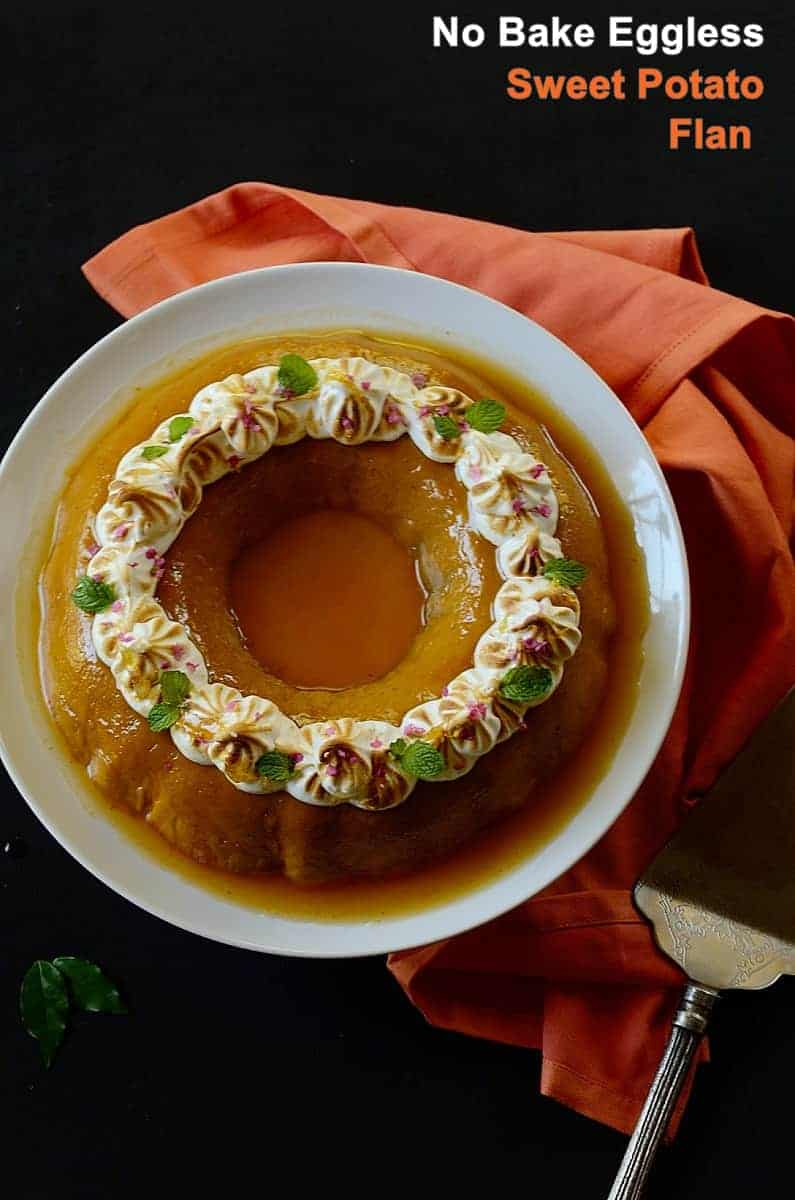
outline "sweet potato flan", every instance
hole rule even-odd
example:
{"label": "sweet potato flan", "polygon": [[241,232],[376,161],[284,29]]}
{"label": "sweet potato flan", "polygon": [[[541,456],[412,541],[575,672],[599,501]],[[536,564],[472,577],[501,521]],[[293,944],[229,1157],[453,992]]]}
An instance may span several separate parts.
{"label": "sweet potato flan", "polygon": [[450,856],[507,815],[531,805],[576,755],[606,703],[618,609],[605,527],[585,484],[540,419],[502,389],[426,348],[355,335],[249,340],[208,355],[139,393],[126,413],[100,436],[65,486],[41,586],[40,654],[46,700],[72,754],[108,799],[135,812],[185,856],[209,867],[245,875],[280,874],[297,883],[392,876]]}

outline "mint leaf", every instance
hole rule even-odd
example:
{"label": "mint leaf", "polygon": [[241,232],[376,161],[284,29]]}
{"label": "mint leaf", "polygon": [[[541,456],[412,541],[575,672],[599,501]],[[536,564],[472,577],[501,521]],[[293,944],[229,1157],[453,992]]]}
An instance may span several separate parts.
{"label": "mint leaf", "polygon": [[587,567],[577,561],[563,558],[549,560],[542,569],[542,574],[553,581],[568,587],[575,587],[581,584],[587,576]]}
{"label": "mint leaf", "polygon": [[397,760],[405,772],[421,779],[432,779],[444,771],[445,761],[439,750],[424,741],[418,740],[407,743],[402,737],[389,745],[389,751]]}
{"label": "mint leaf", "polygon": [[190,691],[190,682],[186,674],[179,670],[166,670],[161,672],[160,676],[161,698],[166,705],[179,706],[184,703]]}
{"label": "mint leaf", "polygon": [[73,1000],[78,1007],[84,1011],[122,1014],[128,1012],[117,989],[96,964],[84,959],[73,957],[56,957],[52,964],[68,980]]}
{"label": "mint leaf", "polygon": [[433,414],[433,423],[437,433],[445,440],[449,441],[460,437],[462,432],[458,424],[448,415]]}
{"label": "mint leaf", "polygon": [[[146,445],[142,451],[142,456],[146,461],[151,461],[161,457],[168,452],[169,447],[165,445]],[[173,437],[171,441],[178,440]]]}
{"label": "mint leaf", "polygon": [[39,1042],[42,1058],[46,1068],[50,1067],[65,1034],[69,1003],[65,982],[59,970],[51,963],[45,960],[36,960],[23,977],[20,993],[20,1015],[26,1031]]}
{"label": "mint leaf", "polygon": [[278,371],[278,382],[283,390],[289,392],[294,396],[300,396],[310,391],[317,385],[318,379],[316,372],[309,362],[297,354],[287,354],[280,359]]}
{"label": "mint leaf", "polygon": [[465,413],[465,419],[470,428],[486,434],[492,433],[498,430],[504,422],[506,414],[505,407],[500,403],[488,398],[484,398],[475,402]]}
{"label": "mint leaf", "polygon": [[115,592],[112,585],[83,576],[79,580],[71,596],[73,603],[84,612],[94,614],[102,611],[111,605],[115,599]]}
{"label": "mint leaf", "polygon": [[544,696],[552,687],[552,674],[547,668],[533,667],[523,665],[510,669],[503,678],[499,687],[500,694],[506,699],[521,703],[528,703]]}
{"label": "mint leaf", "polygon": [[275,750],[264,753],[256,762],[255,769],[258,775],[268,779],[273,782],[283,783],[288,781],[294,773],[294,762],[288,755]]}
{"label": "mint leaf", "polygon": [[150,729],[154,732],[161,732],[167,730],[176,723],[180,714],[180,706],[166,703],[158,703],[153,706],[148,716],[148,722]]}
{"label": "mint leaf", "polygon": [[169,440],[173,443],[178,441],[193,428],[195,423],[193,418],[189,416],[176,416],[169,423],[168,430]]}

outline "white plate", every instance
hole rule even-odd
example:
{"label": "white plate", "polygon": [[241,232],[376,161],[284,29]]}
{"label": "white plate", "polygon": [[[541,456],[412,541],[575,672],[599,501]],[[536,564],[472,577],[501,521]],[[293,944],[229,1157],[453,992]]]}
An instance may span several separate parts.
{"label": "white plate", "polygon": [[260,914],[218,896],[159,866],[107,820],[89,810],[79,783],[66,768],[37,695],[32,649],[9,618],[0,623],[0,654],[5,676],[0,703],[0,750],[13,780],[41,820],[66,849],[101,880],[148,911],[183,928],[226,943],[264,951],[307,956],[355,956],[411,946],[446,937],[486,921],[533,895],[578,860],[617,818],[644,777],[667,730],[680,689],[689,631],[688,573],[680,527],[668,488],[643,436],[614,394],[580,358],[539,326],[482,294],[418,273],[359,264],[307,264],[252,271],[209,283],[165,301],[116,329],[86,353],[52,386],[18,433],[0,469],[0,611],[10,617],[20,600],[29,607],[31,578],[42,553],[65,468],[74,461],[97,427],[125,405],[131,384],[156,377],[158,372],[210,345],[248,334],[351,327],[424,338],[481,353],[537,386],[577,425],[604,462],[633,516],[637,539],[644,551],[651,595],[651,612],[637,706],[611,766],[582,809],[545,846],[489,885],[419,913],[379,920],[326,923]]}

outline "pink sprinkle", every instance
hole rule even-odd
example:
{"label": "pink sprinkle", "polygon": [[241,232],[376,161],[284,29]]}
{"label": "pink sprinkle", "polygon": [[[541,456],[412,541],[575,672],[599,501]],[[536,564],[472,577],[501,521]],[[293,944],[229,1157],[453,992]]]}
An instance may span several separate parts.
{"label": "pink sprinkle", "polygon": [[387,410],[386,418],[389,425],[394,425],[402,423],[403,419],[400,411],[397,407],[390,405]]}
{"label": "pink sprinkle", "polygon": [[529,473],[533,479],[538,479],[541,474],[543,474],[546,469],[544,464],[538,463],[531,469]]}
{"label": "pink sprinkle", "polygon": [[351,418],[347,416],[343,416],[340,420],[340,424],[344,429],[349,430],[353,429],[354,425]]}
{"label": "pink sprinkle", "polygon": [[161,670],[168,670],[171,665],[169,659],[162,659],[160,664]]}
{"label": "pink sprinkle", "polygon": [[447,697],[449,694],[449,688],[446,684],[442,689],[441,693],[442,697]]}
{"label": "pink sprinkle", "polygon": [[544,655],[549,653],[550,649],[549,645],[545,640],[532,637],[525,637],[522,643],[524,649],[530,653]]}
{"label": "pink sprinkle", "polygon": [[128,632],[121,635],[119,641],[126,645],[129,644],[135,640],[134,635]]}
{"label": "pink sprinkle", "polygon": [[228,465],[233,469],[236,469],[240,464],[240,458],[236,455],[231,455],[227,460]]}
{"label": "pink sprinkle", "polygon": [[438,415],[443,416],[449,415],[450,410],[448,404],[443,404],[438,406],[437,410]]}
{"label": "pink sprinkle", "polygon": [[423,406],[420,410],[420,417],[424,418],[429,416],[433,411],[430,406]]}
{"label": "pink sprinkle", "polygon": [[425,387],[427,383],[427,376],[422,372],[416,372],[411,375],[411,380],[415,387],[421,389]]}
{"label": "pink sprinkle", "polygon": [[529,553],[529,558],[532,563],[540,559],[540,552],[538,547],[533,547]]}
{"label": "pink sprinkle", "polygon": [[157,550],[153,547],[149,547],[145,553],[145,557],[150,560],[157,558]]}
{"label": "pink sprinkle", "polygon": [[99,583],[104,581],[104,573],[100,573],[91,576],[93,581]]}
{"label": "pink sprinkle", "polygon": [[224,712],[230,713],[236,711],[238,707],[238,701],[231,701],[224,705]]}
{"label": "pink sprinkle", "polygon": [[464,432],[468,432],[470,429],[470,424],[465,420],[460,421],[460,429]]}
{"label": "pink sprinkle", "polygon": [[363,380],[361,384],[362,390],[369,391],[371,387],[370,381]]}
{"label": "pink sprinkle", "polygon": [[198,669],[199,664],[191,661],[187,661],[185,665],[188,670],[192,672]]}
{"label": "pink sprinkle", "polygon": [[425,733],[425,729],[417,724],[413,723],[410,723],[403,727],[405,735],[410,737],[417,736],[421,736]]}
{"label": "pink sprinkle", "polygon": [[475,740],[475,731],[472,725],[465,725],[459,730],[458,736],[460,740],[469,741]]}
{"label": "pink sprinkle", "polygon": [[120,540],[124,538],[131,527],[129,523],[118,525],[113,532],[113,538],[116,540]]}
{"label": "pink sprinkle", "polygon": [[370,743],[370,748],[376,750],[383,748],[383,742],[378,738],[374,738]]}
{"label": "pink sprinkle", "polygon": [[324,731],[325,735],[330,737],[335,735],[337,731],[335,726],[329,724]]}
{"label": "pink sprinkle", "polygon": [[386,763],[382,760],[377,760],[372,765],[372,777],[375,779],[381,779],[385,777],[386,773]]}
{"label": "pink sprinkle", "polygon": [[339,767],[333,763],[326,766],[326,772],[329,776],[334,777],[339,774]]}
{"label": "pink sprinkle", "polygon": [[92,557],[98,553],[101,547],[95,542],[91,542],[87,547],[87,553]]}
{"label": "pink sprinkle", "polygon": [[482,478],[482,470],[478,465],[474,464],[470,466],[469,473],[470,479],[474,482],[479,482]]}
{"label": "pink sprinkle", "polygon": [[535,513],[544,518],[550,517],[551,513],[551,508],[545,501],[540,504],[533,507],[530,511]]}
{"label": "pink sprinkle", "polygon": [[519,514],[523,512],[525,508],[525,501],[520,497],[518,497],[513,500],[511,505],[512,509],[515,514]]}
{"label": "pink sprinkle", "polygon": [[118,613],[123,611],[124,605],[121,600],[117,600],[112,603],[111,607],[111,611]]}
{"label": "pink sprinkle", "polygon": [[297,765],[303,761],[304,757],[303,753],[297,753],[292,756],[293,763]]}
{"label": "pink sprinkle", "polygon": [[468,709],[468,713],[471,720],[482,720],[486,715],[487,710],[484,702],[478,702],[470,705]]}
{"label": "pink sprinkle", "polygon": [[242,423],[245,429],[249,431],[255,430],[259,430],[259,424],[250,412],[246,412],[242,419]]}
{"label": "pink sprinkle", "polygon": [[186,651],[184,647],[178,645],[174,647],[172,652],[173,656],[176,661],[180,661],[184,656]]}

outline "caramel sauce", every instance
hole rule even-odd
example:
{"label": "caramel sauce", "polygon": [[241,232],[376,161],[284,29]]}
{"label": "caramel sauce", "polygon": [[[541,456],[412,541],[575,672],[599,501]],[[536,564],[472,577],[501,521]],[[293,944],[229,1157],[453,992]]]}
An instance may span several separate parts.
{"label": "caramel sauce", "polygon": [[[318,920],[378,919],[432,907],[487,885],[541,849],[584,804],[613,759],[635,705],[648,609],[648,591],[643,561],[629,515],[599,459],[573,425],[556,411],[553,403],[495,365],[458,350],[452,361],[449,350],[354,331],[251,339],[213,350],[134,392],[131,407],[93,446],[72,472],[64,493],[71,498],[59,510],[52,547],[42,574],[74,558],[86,511],[72,512],[76,495],[88,506],[99,504],[120,455],[168,415],[184,410],[195,392],[210,381],[275,360],[273,355],[294,351],[310,357],[362,352],[401,369],[408,360],[418,369],[437,370],[446,382],[469,393],[499,398],[527,416],[556,454],[556,479],[581,482],[598,517],[606,558],[606,579],[616,619],[606,650],[607,682],[594,716],[576,749],[521,809],[503,818],[442,861],[403,876],[301,887],[276,875],[245,876],[208,868],[186,858],[123,803],[115,803],[86,779],[80,748],[64,740],[64,752],[85,784],[89,806],[106,816],[163,866],[231,901],[281,915]],[[46,582],[42,584],[42,674],[45,692],[53,705],[53,677],[46,651],[47,612],[57,614],[65,596],[48,594]],[[256,615],[246,611],[247,599],[240,597],[242,578],[230,585],[239,623],[257,659],[274,651],[252,645]],[[573,510],[566,519],[564,547],[575,557],[583,537]],[[256,548],[244,547],[238,565],[256,586],[259,572]],[[587,647],[584,643],[568,672],[587,672]],[[582,596],[584,608],[598,609],[600,602],[586,581]],[[125,715],[118,725],[118,737],[129,734],[138,718]],[[549,725],[554,698],[535,712]],[[485,757],[499,765],[502,746]],[[258,588],[245,589],[255,609]],[[385,650],[395,654],[398,639],[390,638]],[[283,536],[282,552],[290,556],[290,538]],[[268,542],[279,537],[279,525],[267,535]],[[319,693],[325,705],[336,693]],[[372,822],[379,814],[357,814]],[[65,606],[66,620],[78,620]],[[560,498],[566,511],[565,484]],[[169,753],[157,746],[156,757]],[[324,674],[332,667],[324,658]],[[435,787],[456,789],[457,783]],[[405,546],[398,553],[406,561]]]}
{"label": "caramel sauce", "polygon": [[415,564],[402,545],[376,521],[359,513],[343,510],[317,510],[279,524],[269,536],[248,546],[231,566],[231,606],[246,646],[267,671],[300,688],[342,689],[382,677],[405,656],[422,622],[423,597]]}

